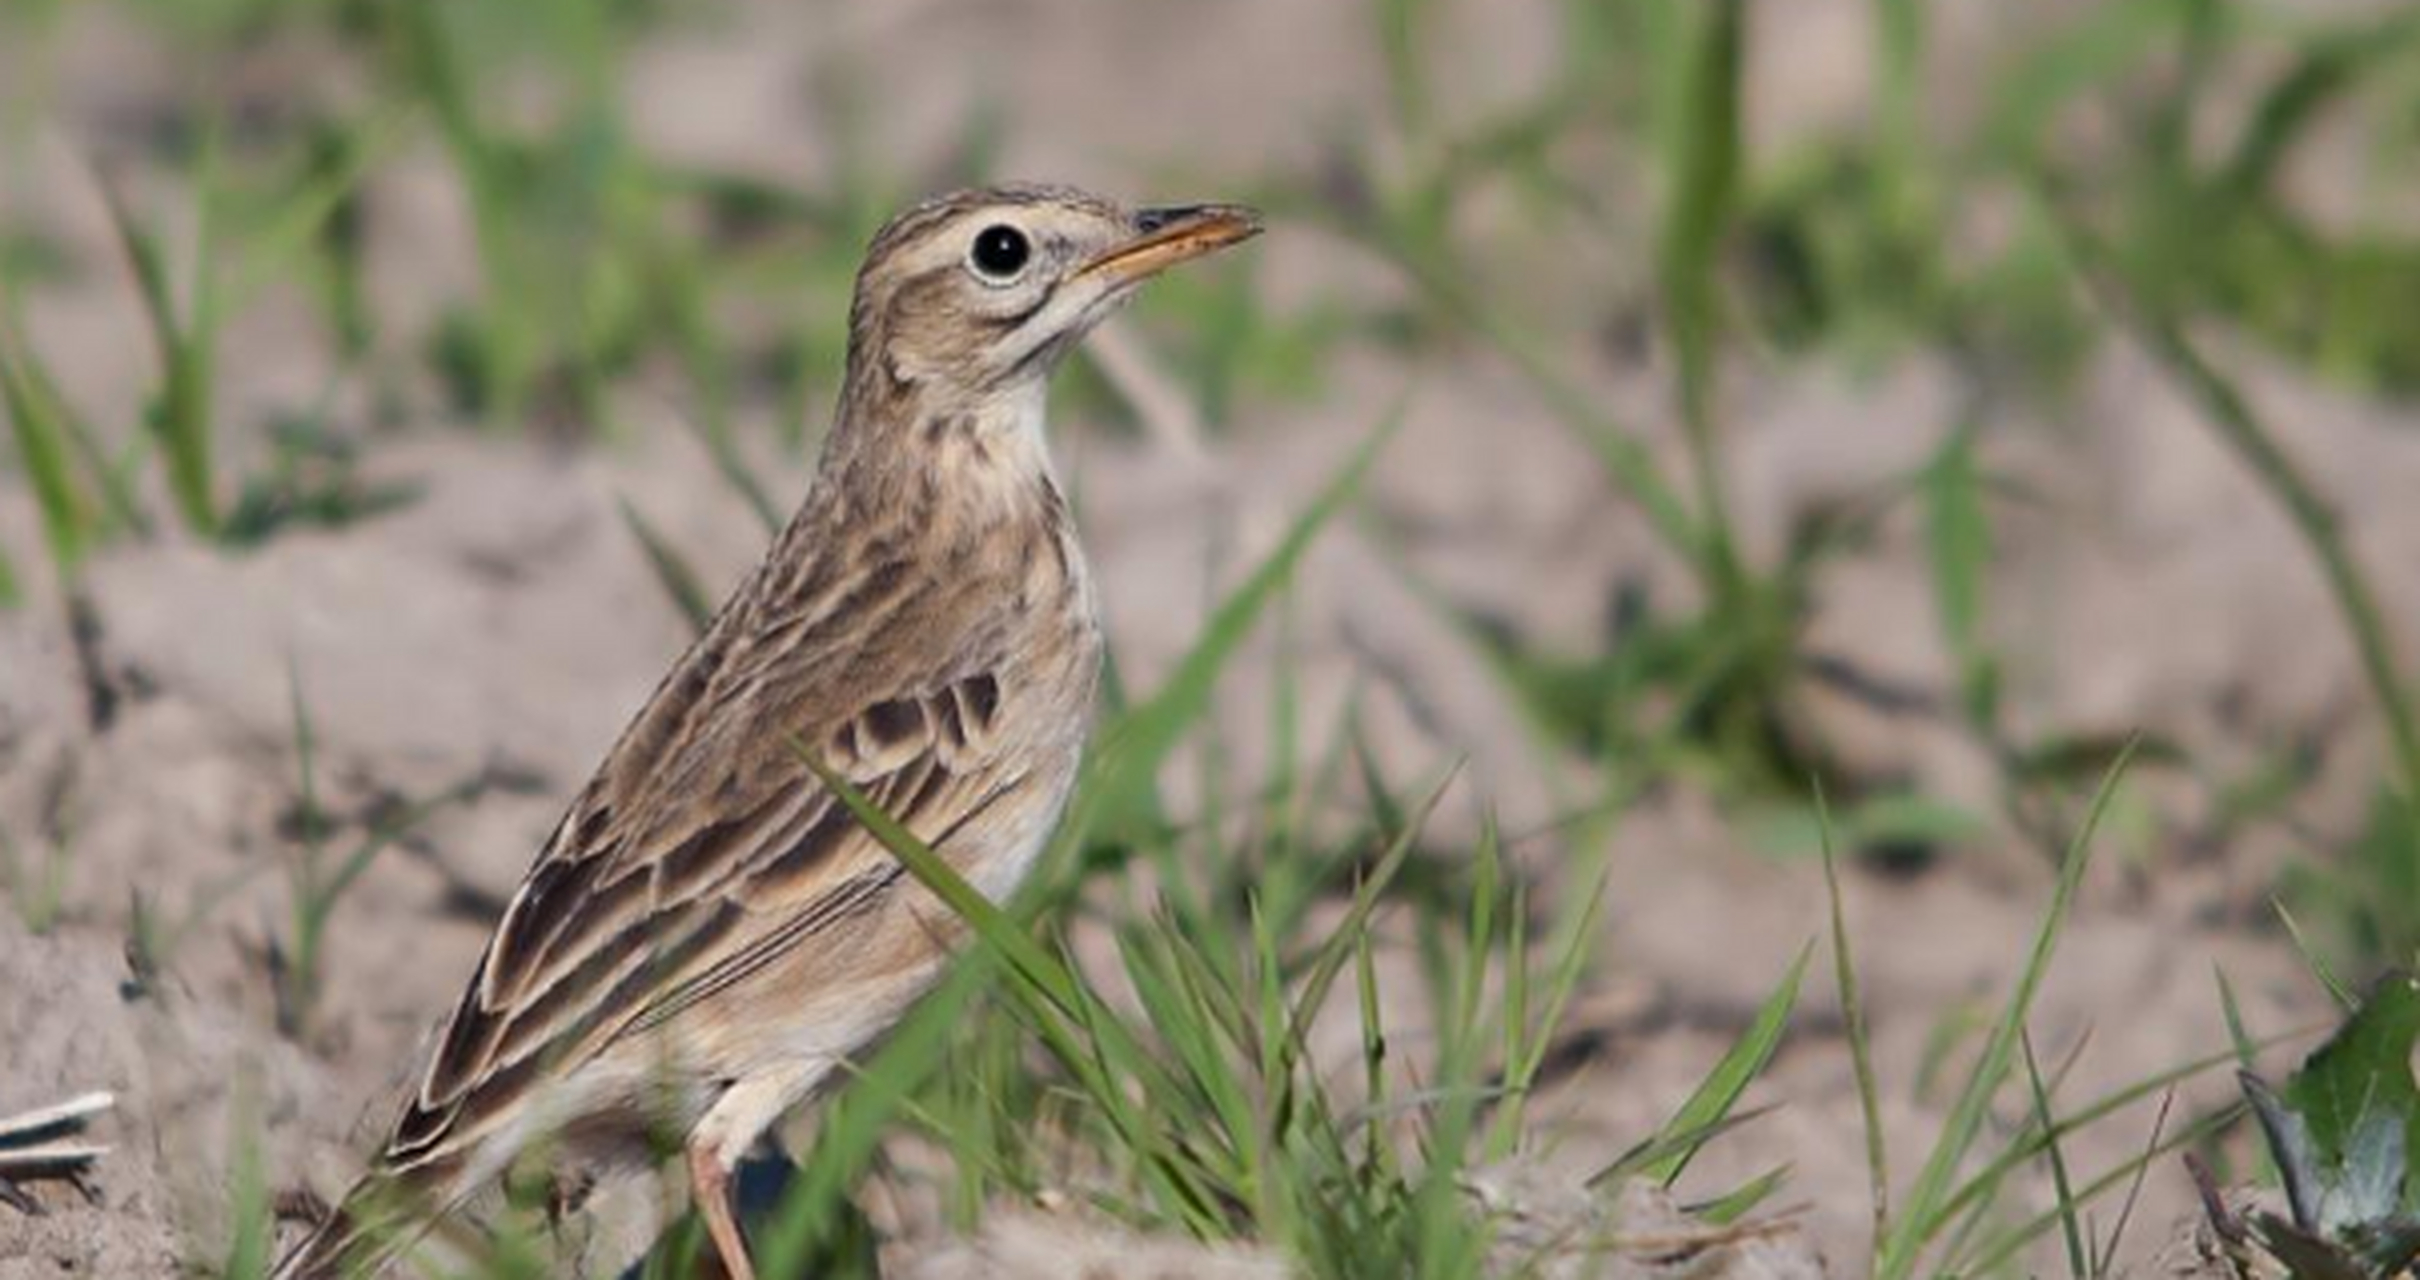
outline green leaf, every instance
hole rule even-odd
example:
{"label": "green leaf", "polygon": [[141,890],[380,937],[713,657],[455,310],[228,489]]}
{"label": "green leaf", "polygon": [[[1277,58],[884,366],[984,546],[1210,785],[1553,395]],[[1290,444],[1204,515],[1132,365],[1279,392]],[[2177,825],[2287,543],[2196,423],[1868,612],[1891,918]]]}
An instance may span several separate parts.
{"label": "green leaf", "polygon": [[2401,1252],[2420,1239],[2409,1163],[2420,1128],[2420,1090],[2411,1074],[2410,1055],[2420,1035],[2420,980],[2407,973],[2384,978],[2333,1038],[2312,1054],[2279,1091],[2247,1071],[2242,1083],[2282,1172],[2297,1233],[2325,1243],[2345,1245],[2374,1262],[2391,1262],[2372,1251]]}

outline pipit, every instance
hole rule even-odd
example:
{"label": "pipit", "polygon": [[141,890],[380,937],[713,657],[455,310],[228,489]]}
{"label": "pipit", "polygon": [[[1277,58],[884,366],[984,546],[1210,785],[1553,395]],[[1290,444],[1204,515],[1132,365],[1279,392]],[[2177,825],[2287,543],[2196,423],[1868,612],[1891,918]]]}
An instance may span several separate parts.
{"label": "pipit", "polygon": [[1066,802],[1086,735],[1101,653],[1093,590],[1042,436],[1047,378],[1059,359],[1149,276],[1257,234],[1257,215],[1232,205],[1132,210],[1068,188],[1015,186],[948,194],[908,209],[875,236],[857,280],[840,406],[808,495],[773,545],[643,707],[549,837],[508,907],[380,1156],[344,1202],[276,1271],[283,1280],[377,1273],[430,1224],[536,1151],[575,1178],[649,1161],[662,1134],[679,1136],[695,1201],[725,1270],[738,1280],[754,1274],[728,1192],[733,1167],[767,1129],[891,1025],[932,985],[966,931],[818,780],[817,767],[846,778],[996,900],[1024,878]]}

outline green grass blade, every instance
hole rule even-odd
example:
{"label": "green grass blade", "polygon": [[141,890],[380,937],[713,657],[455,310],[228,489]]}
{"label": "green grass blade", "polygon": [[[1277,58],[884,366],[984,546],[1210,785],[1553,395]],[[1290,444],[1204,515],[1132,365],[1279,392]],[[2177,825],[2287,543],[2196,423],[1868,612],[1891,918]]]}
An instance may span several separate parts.
{"label": "green grass blade", "polygon": [[[1942,1204],[1939,1216],[1944,1223],[1988,1203],[2001,1183],[2020,1166],[2042,1155],[2045,1142],[2078,1132],[2157,1092],[2174,1087],[2204,1073],[2223,1067],[2235,1060],[2232,1048],[2203,1056],[2143,1078],[2061,1118],[2047,1131],[2028,1127]],[[2265,1043],[2283,1043],[2292,1037],[2278,1036]]]}
{"label": "green grass blade", "polygon": [[1972,1259],[1960,1263],[1954,1270],[1955,1274],[1972,1276],[1998,1274],[2017,1254],[2054,1225],[2062,1214],[2093,1202],[2119,1186],[2132,1184],[2141,1170],[2169,1155],[2210,1139],[2235,1123],[2242,1109],[2239,1105],[2227,1107],[2188,1126],[2076,1190],[2070,1204],[2049,1209],[1985,1243]]}
{"label": "green grass blade", "polygon": [[235,1109],[238,1136],[231,1166],[228,1211],[233,1222],[227,1252],[220,1274],[227,1280],[264,1280],[272,1264],[272,1205],[259,1142],[257,1109],[253,1102],[254,1089],[247,1078],[239,1081]]}
{"label": "green grass blade", "polygon": [[2341,1011],[2349,1015],[2359,1009],[2360,1001],[2353,989],[2337,975],[2327,960],[2316,948],[2299,921],[2283,901],[2272,901],[2272,908],[2304,963]]}
{"label": "green grass blade", "polygon": [[[1522,1052],[1508,1057],[1504,1080],[1510,1102],[1499,1114],[1498,1125],[1487,1146],[1488,1159],[1497,1160],[1512,1156],[1519,1139],[1524,1115],[1523,1102],[1541,1069],[1579,981],[1594,950],[1611,870],[1611,861],[1600,862],[1575,924],[1551,974],[1545,1005],[1534,1026],[1523,1028]],[[1514,952],[1516,972],[1526,959]]]}
{"label": "green grass blade", "polygon": [[1732,1226],[1765,1201],[1786,1182],[1792,1171],[1792,1166],[1785,1164],[1774,1168],[1716,1199],[1687,1207],[1690,1216],[1716,1227]]}
{"label": "green grass blade", "polygon": [[1872,1247],[1878,1257],[1890,1218],[1890,1184],[1886,1146],[1881,1118],[1878,1081],[1873,1061],[1870,1030],[1865,1017],[1860,985],[1851,947],[1827,801],[1819,787],[1816,796],[1836,986],[1858,1094],[1871,1201]]}
{"label": "green grass blade", "polygon": [[1876,1261],[1875,1274],[1883,1280],[1904,1280],[1915,1273],[1918,1257],[1949,1219],[1954,1177],[1984,1125],[1990,1103],[2010,1071],[2018,1040],[2036,992],[2050,962],[2090,856],[2092,838],[2114,795],[2133,752],[2130,744],[2108,771],[2070,848],[2025,965],[1979,1061],[1957,1099]]}
{"label": "green grass blade", "polygon": [[1298,989],[1293,1025],[1288,1034],[1295,1043],[1307,1043],[1311,1019],[1324,1004],[1333,985],[1369,923],[1387,889],[1408,860],[1422,828],[1457,774],[1441,779],[1393,839],[1367,876],[1357,885],[1346,913],[1317,951]]}
{"label": "green grass blade", "polygon": [[625,525],[639,543],[658,582],[696,634],[703,634],[713,618],[715,606],[697,574],[687,561],[638,510],[626,497],[617,498],[617,507]]}
{"label": "green grass blade", "polygon": [[757,1241],[760,1274],[779,1276],[807,1274],[807,1260],[830,1241],[826,1238],[857,1178],[877,1150],[892,1121],[927,1082],[951,1062],[949,1047],[980,992],[994,984],[999,957],[979,947],[907,1016],[869,1063],[851,1071],[851,1083],[824,1109],[812,1153]]}
{"label": "green grass blade", "polygon": [[0,405],[4,405],[13,426],[19,459],[30,479],[53,557],[63,578],[70,577],[85,552],[93,529],[92,509],[74,474],[67,433],[56,403],[44,396],[6,333],[0,331]]}
{"label": "green grass blade", "polygon": [[2248,1071],[2256,1066],[2257,1045],[2249,1031],[2234,989],[2223,968],[2214,963],[2213,972],[2218,990],[2223,1016],[2239,1068]]}
{"label": "green grass blade", "polygon": [[1083,1002],[1076,979],[999,906],[972,886],[952,865],[864,795],[854,784],[822,763],[802,744],[793,744],[801,760],[865,828],[992,951],[1065,1014],[1072,1016]]}
{"label": "green grass blade", "polygon": [[297,255],[305,251],[374,170],[392,157],[413,134],[406,127],[417,113],[410,105],[389,105],[342,136],[342,145],[334,159],[282,194],[265,227],[250,237],[219,296],[223,312],[244,307]]}
{"label": "green grass blade", "polygon": [[95,435],[89,422],[70,406],[12,315],[0,306],[0,359],[14,359],[13,376],[22,380],[24,396],[57,424],[61,436],[97,489],[101,507],[90,528],[96,535],[120,528],[147,537],[152,529],[135,490],[133,471],[139,455],[113,462]]}
{"label": "green grass blade", "polygon": [[[1728,1119],[1743,1092],[1771,1060],[1787,1027],[1813,947],[1804,946],[1779,986],[1770,994],[1736,1042],[1661,1129],[1660,1136],[1708,1130]],[[1667,1186],[1674,1184],[1703,1143],[1687,1144],[1647,1164],[1640,1173]]]}
{"label": "green grass blade", "polygon": [[[218,526],[209,436],[210,368],[209,338],[199,319],[190,330],[180,319],[164,251],[157,236],[137,222],[115,185],[102,184],[115,232],[132,266],[162,372],[162,383],[145,422],[167,461],[170,490],[188,527],[203,535],[214,535]],[[205,234],[198,242],[197,282],[211,277],[204,213]],[[196,314],[200,316],[204,299],[197,295]]]}
{"label": "green grass blade", "polygon": [[1084,807],[1065,828],[1081,834],[1097,819],[1115,824],[1134,821],[1153,805],[1158,767],[1209,708],[1211,691],[1226,663],[1287,583],[1311,542],[1353,498],[1381,450],[1398,429],[1403,418],[1400,408],[1390,413],[1295,520],[1277,546],[1217,609],[1193,646],[1160,689],[1109,729],[1093,758],[1079,802]]}
{"label": "green grass blade", "polygon": [[2077,1204],[2063,1149],[2058,1139],[2049,1092],[2042,1075],[2029,1032],[2021,1031],[2019,1037],[2036,1124],[2044,1136],[2044,1152],[2051,1172],[2058,1219],[2072,1280],[2090,1280],[2093,1274],[2077,1213]]}
{"label": "green grass blade", "polygon": [[1721,323],[1718,289],[1719,256],[1732,222],[1742,156],[1740,109],[1747,0],[1706,0],[1692,6],[1696,26],[1674,105],[1676,117],[1664,145],[1671,176],[1672,201],[1664,216],[1659,256],[1666,317],[1676,359],[1681,412],[1690,447],[1699,504],[1701,568],[1717,591],[1729,589],[1734,574],[1718,464],[1713,383]]}

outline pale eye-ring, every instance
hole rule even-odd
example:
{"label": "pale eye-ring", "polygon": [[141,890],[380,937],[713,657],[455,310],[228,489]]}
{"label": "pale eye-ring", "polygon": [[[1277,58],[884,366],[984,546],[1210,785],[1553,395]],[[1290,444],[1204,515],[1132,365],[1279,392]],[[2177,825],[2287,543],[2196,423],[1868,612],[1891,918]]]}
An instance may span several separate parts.
{"label": "pale eye-ring", "polygon": [[970,262],[979,274],[990,280],[1004,282],[1015,278],[1031,258],[1031,246],[1027,237],[1015,227],[1005,224],[992,224],[978,233],[970,251]]}

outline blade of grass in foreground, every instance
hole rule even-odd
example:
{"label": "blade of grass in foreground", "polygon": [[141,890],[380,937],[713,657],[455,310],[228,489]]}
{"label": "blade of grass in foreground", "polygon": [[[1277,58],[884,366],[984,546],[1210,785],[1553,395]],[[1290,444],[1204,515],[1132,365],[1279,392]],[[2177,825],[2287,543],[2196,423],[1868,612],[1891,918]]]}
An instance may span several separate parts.
{"label": "blade of grass in foreground", "polygon": [[2211,1139],[2237,1121],[2243,1108],[2238,1103],[2180,1128],[2177,1132],[2154,1143],[2140,1155],[2121,1164],[2075,1190],[2072,1201],[2041,1212],[1981,1246],[1971,1262],[1958,1265],[1948,1273],[1968,1276],[1998,1274],[2024,1247],[2047,1230],[2062,1216],[2122,1186],[2132,1185],[2142,1169],[2173,1153]]}
{"label": "blade of grass in foreground", "polygon": [[1405,417],[1400,405],[1391,411],[1294,522],[1276,548],[1216,610],[1193,647],[1158,691],[1103,733],[1099,747],[1093,752],[1079,797],[1062,829],[1062,843],[1079,837],[1096,822],[1120,823],[1147,809],[1159,766],[1208,710],[1211,690],[1226,662],[1289,580],[1311,542],[1354,497],[1378,455]]}
{"label": "blade of grass in foreground", "polygon": [[[1659,1131],[1659,1137],[1713,1129],[1729,1117],[1744,1091],[1769,1062],[1787,1027],[1813,947],[1804,946],[1784,978],[1728,1052]],[[1684,1145],[1648,1163],[1639,1173],[1670,1187],[1702,1146],[1701,1142]]]}
{"label": "blade of grass in foreground", "polygon": [[685,559],[637,509],[626,497],[617,497],[617,507],[626,526],[640,545],[659,584],[696,633],[702,634],[711,622],[715,605],[698,575]]}
{"label": "blade of grass in foreground", "polygon": [[2077,1203],[2064,1152],[2058,1140],[2051,1105],[2050,1088],[2046,1086],[2029,1032],[2021,1031],[2019,1037],[2036,1124],[2045,1136],[2045,1154],[2052,1177],[2057,1214],[2072,1280],[2091,1280],[2093,1273],[2084,1242],[2083,1229],[2077,1218]]}
{"label": "blade of grass in foreground", "polygon": [[2025,966],[1976,1067],[1970,1075],[1905,1202],[1904,1212],[1887,1233],[1873,1269],[1880,1280],[1906,1280],[1915,1273],[1919,1256],[1951,1219],[1946,1206],[1953,1194],[1953,1180],[1980,1133],[1991,1101],[2008,1075],[2031,1002],[2048,967],[2089,859],[2093,838],[2133,755],[2130,743],[2106,774],[2069,851]]}
{"label": "blade of grass in foreground", "polygon": [[[1533,1025],[1519,1015],[1507,1029],[1508,1043],[1504,1081],[1507,1097],[1486,1150],[1489,1160],[1501,1160],[1514,1154],[1526,1114],[1527,1095],[1555,1042],[1554,1031],[1561,1023],[1593,948],[1611,874],[1611,861],[1600,861],[1573,929],[1559,954],[1544,1009]],[[1526,919],[1525,911],[1516,914],[1516,920]],[[1523,971],[1515,964],[1513,974]]]}
{"label": "blade of grass in foreground", "polygon": [[1213,1234],[1212,1198],[1198,1186],[1189,1161],[1171,1148],[1130,1094],[1128,1081],[1138,1085],[1144,1098],[1176,1096],[1178,1090],[1117,1014],[1106,1008],[1068,965],[1042,948],[1017,918],[975,889],[952,865],[843,778],[802,750],[799,756],[862,825],[992,951],[1000,955],[1023,984],[1009,989],[1029,1013],[1032,1025],[1120,1135],[1142,1158],[1141,1170],[1166,1206],[1185,1218],[1197,1234]]}
{"label": "blade of grass in foreground", "polygon": [[1870,1036],[1846,924],[1828,804],[1819,786],[1816,794],[1824,875],[1830,910],[1829,924],[1833,946],[1836,986],[1858,1092],[1871,1197],[1872,1249],[1878,1257],[1889,1218],[1890,1193],[1887,1154],[1881,1120],[1878,1082],[1873,1062]]}

